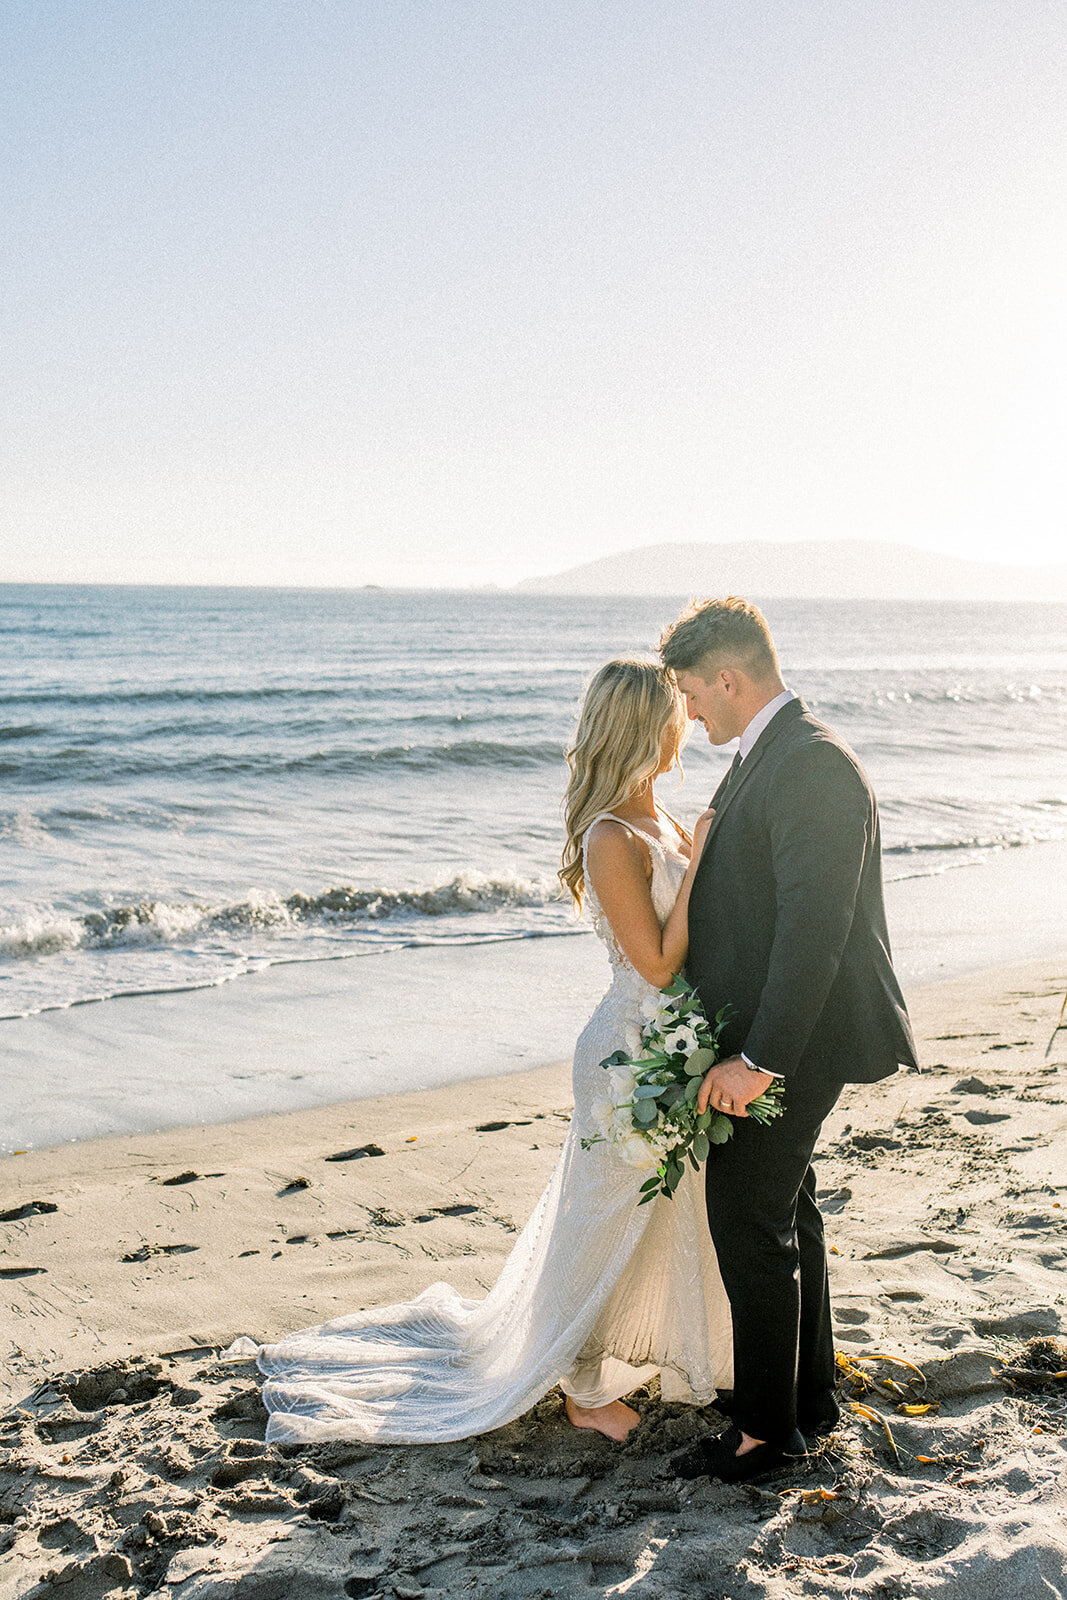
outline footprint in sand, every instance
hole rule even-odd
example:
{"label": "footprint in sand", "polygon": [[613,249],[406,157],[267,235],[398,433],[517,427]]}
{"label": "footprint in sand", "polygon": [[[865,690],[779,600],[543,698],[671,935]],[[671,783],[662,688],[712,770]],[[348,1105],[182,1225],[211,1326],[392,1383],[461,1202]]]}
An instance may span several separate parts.
{"label": "footprint in sand", "polygon": [[834,1312],[834,1316],[837,1321],[850,1325],[863,1324],[870,1320],[870,1313],[864,1309],[856,1307],[837,1307]]}
{"label": "footprint in sand", "polygon": [[473,1204],[458,1203],[449,1206],[433,1208],[426,1213],[416,1215],[413,1220],[418,1223],[424,1223],[433,1221],[440,1217],[459,1217],[468,1216],[481,1212],[481,1207]]}
{"label": "footprint in sand", "polygon": [[23,1220],[33,1216],[56,1213],[59,1209],[57,1204],[47,1201],[38,1201],[27,1202],[17,1207],[0,1212],[0,1222],[7,1222]]}
{"label": "footprint in sand", "polygon": [[83,1413],[95,1413],[113,1405],[132,1405],[175,1390],[174,1383],[162,1375],[163,1369],[159,1363],[113,1362],[94,1368],[65,1375],[57,1385],[76,1410]]}
{"label": "footprint in sand", "polygon": [[[165,1179],[158,1180],[162,1186],[182,1186],[196,1181],[226,1176],[222,1172],[200,1174],[190,1169]],[[154,1179],[149,1181],[158,1181]]]}
{"label": "footprint in sand", "polygon": [[369,1219],[373,1225],[383,1227],[395,1227],[402,1226],[407,1219],[401,1214],[385,1207],[372,1210],[369,1214]]}
{"label": "footprint in sand", "polygon": [[869,1321],[869,1313],[861,1307],[835,1307],[833,1314],[834,1326],[834,1336],[838,1341],[854,1343],[865,1343],[872,1342],[872,1336],[862,1325]]}
{"label": "footprint in sand", "polygon": [[884,1134],[870,1133],[858,1133],[851,1136],[850,1144],[853,1149],[865,1152],[884,1150],[898,1149],[903,1147],[903,1141]]}
{"label": "footprint in sand", "polygon": [[135,1251],[122,1255],[121,1260],[125,1263],[143,1262],[155,1255],[171,1255],[196,1252],[200,1247],[190,1244],[144,1244]]}

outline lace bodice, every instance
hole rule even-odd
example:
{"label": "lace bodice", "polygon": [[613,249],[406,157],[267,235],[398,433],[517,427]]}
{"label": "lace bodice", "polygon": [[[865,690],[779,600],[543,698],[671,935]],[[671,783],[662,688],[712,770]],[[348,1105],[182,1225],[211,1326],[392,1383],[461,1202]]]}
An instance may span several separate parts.
{"label": "lace bodice", "polygon": [[586,830],[583,839],[583,867],[586,871],[585,896],[593,929],[606,946],[612,968],[613,990],[646,991],[651,987],[636,970],[618,945],[611,927],[588,878],[587,865],[588,840],[593,827],[600,820],[611,819],[639,834],[649,847],[652,869],[650,892],[654,909],[662,928],[673,907],[688,864],[687,858],[669,847],[649,833],[610,812],[597,814]]}

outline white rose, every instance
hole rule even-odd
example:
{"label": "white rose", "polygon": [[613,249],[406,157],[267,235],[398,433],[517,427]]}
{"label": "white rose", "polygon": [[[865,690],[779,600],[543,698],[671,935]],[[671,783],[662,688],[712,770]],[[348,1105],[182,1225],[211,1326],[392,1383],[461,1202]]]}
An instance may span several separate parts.
{"label": "white rose", "polygon": [[621,1141],[616,1147],[624,1160],[632,1166],[646,1170],[654,1169],[658,1164],[659,1159],[656,1152],[639,1134],[634,1133],[629,1137]]}
{"label": "white rose", "polygon": [[624,1138],[634,1133],[634,1125],[630,1109],[617,1107],[612,1112],[610,1119],[611,1137],[616,1140]]}
{"label": "white rose", "polygon": [[631,1100],[636,1082],[636,1078],[632,1071],[622,1067],[614,1067],[609,1069],[608,1074],[612,1097],[616,1105]]}
{"label": "white rose", "polygon": [[612,1119],[615,1108],[611,1099],[605,1096],[596,1098],[591,1104],[589,1110],[590,1119],[594,1127],[602,1136],[610,1138],[612,1134]]}

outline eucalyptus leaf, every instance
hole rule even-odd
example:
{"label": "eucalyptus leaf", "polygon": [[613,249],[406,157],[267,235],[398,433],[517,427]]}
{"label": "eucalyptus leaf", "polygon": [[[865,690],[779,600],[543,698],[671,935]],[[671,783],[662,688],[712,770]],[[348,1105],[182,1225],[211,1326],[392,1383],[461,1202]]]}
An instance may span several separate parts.
{"label": "eucalyptus leaf", "polygon": [[707,1137],[711,1145],[719,1145],[728,1141],[732,1135],[733,1128],[729,1118],[724,1115],[718,1115],[714,1120],[707,1131]]}
{"label": "eucalyptus leaf", "polygon": [[710,1150],[710,1142],[706,1132],[697,1132],[693,1140],[691,1150],[697,1162],[702,1163],[707,1161]]}
{"label": "eucalyptus leaf", "polygon": [[680,1163],[672,1159],[667,1168],[664,1181],[668,1190],[672,1195],[681,1180],[684,1170]]}
{"label": "eucalyptus leaf", "polygon": [[652,1099],[662,1094],[668,1086],[651,1083],[643,1083],[636,1086],[633,1093],[635,1099]]}
{"label": "eucalyptus leaf", "polygon": [[689,1056],[686,1065],[686,1070],[689,1075],[703,1077],[714,1065],[717,1059],[715,1051],[707,1047],[700,1047]]}

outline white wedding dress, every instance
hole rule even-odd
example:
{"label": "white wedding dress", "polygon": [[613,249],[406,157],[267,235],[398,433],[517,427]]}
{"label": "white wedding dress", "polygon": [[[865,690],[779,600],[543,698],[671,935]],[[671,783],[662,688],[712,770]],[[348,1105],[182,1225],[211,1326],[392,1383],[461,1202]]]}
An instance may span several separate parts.
{"label": "white wedding dress", "polygon": [[[607,1088],[600,1061],[625,1043],[626,1028],[653,990],[618,950],[605,919],[587,886],[594,929],[608,946],[613,982],[577,1041],[573,1070],[574,1113],[556,1168],[488,1296],[466,1299],[444,1283],[434,1283],[411,1302],[346,1315],[259,1348],[258,1365],[267,1376],[262,1398],[270,1413],[267,1440],[303,1443],[341,1439],[396,1443],[440,1442],[478,1435],[515,1419],[558,1383],[580,1406],[597,1407],[619,1398],[660,1372],[663,1398],[706,1403],[732,1382],[732,1336],[729,1309],[708,1230],[702,1173],[688,1168],[674,1196],[638,1206],[639,1188],[648,1173],[623,1161],[609,1143],[581,1148],[581,1138],[594,1136],[589,1107]],[[641,829],[651,849],[653,902],[661,924],[671,911],[687,862]]]}

